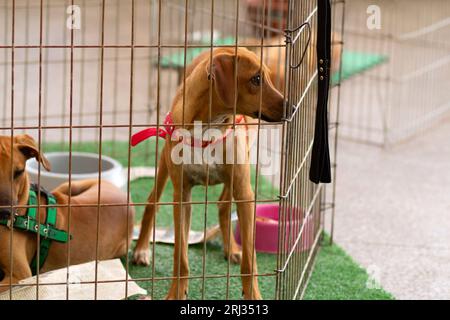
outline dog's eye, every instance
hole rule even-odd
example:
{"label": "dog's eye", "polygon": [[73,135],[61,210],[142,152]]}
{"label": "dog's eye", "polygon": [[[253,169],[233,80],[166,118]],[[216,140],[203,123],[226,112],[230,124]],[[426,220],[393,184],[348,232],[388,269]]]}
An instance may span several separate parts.
{"label": "dog's eye", "polygon": [[260,86],[261,84],[261,74],[260,76],[259,74],[255,76],[250,80],[253,85],[256,86]]}
{"label": "dog's eye", "polygon": [[22,176],[25,170],[23,169],[19,170],[16,170],[14,173],[14,179],[18,179],[21,175]]}

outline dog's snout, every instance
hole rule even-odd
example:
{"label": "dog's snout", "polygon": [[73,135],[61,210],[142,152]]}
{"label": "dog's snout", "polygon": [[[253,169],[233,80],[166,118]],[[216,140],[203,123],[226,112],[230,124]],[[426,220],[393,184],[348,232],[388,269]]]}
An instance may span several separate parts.
{"label": "dog's snout", "polygon": [[11,215],[11,210],[10,206],[12,205],[16,205],[16,201],[13,200],[9,192],[0,192],[0,219],[5,219],[10,217]]}
{"label": "dog's snout", "polygon": [[285,114],[289,115],[290,114],[290,110],[286,110],[288,112],[285,112],[285,108],[285,107],[290,108],[289,104],[287,102],[284,98],[284,97],[280,95],[280,99],[277,99],[277,101],[269,105],[264,114],[263,120],[270,122],[277,122],[281,121],[285,118]]}
{"label": "dog's snout", "polygon": [[11,210],[9,209],[0,209],[0,220],[2,220],[7,219],[11,217]]}
{"label": "dog's snout", "polygon": [[295,110],[296,108],[297,107],[291,104],[287,101],[285,101],[284,104],[286,108],[286,113],[287,115],[291,115]]}

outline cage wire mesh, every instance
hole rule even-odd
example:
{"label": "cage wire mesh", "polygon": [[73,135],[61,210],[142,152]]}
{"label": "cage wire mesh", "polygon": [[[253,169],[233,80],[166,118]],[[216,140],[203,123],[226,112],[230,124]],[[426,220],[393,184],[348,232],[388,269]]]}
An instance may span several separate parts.
{"label": "cage wire mesh", "polygon": [[[24,133],[34,136],[42,151],[68,151],[71,169],[73,152],[86,150],[99,154],[99,171],[103,154],[120,160],[127,168],[124,190],[129,194],[127,202],[114,205],[135,208],[139,218],[142,214],[150,187],[148,180],[138,185],[130,175],[137,158],[144,159],[145,165],[156,168],[163,143],[148,143],[133,152],[128,142],[134,131],[151,126],[161,126],[179,85],[185,82],[185,69],[192,59],[201,52],[220,47],[247,47],[258,54],[273,69],[275,85],[284,92],[288,104],[297,108],[285,115],[288,120],[278,125],[261,122],[257,124],[258,138],[255,153],[268,152],[280,169],[266,176],[257,164],[254,169],[253,188],[255,192],[254,205],[269,203],[280,204],[278,254],[272,260],[266,256],[258,259],[270,261],[268,267],[256,274],[265,298],[298,299],[303,296],[324,228],[324,213],[334,210],[334,186],[313,185],[307,178],[314,134],[314,121],[317,98],[317,81],[315,39],[317,27],[317,0],[311,0],[124,0],[8,0],[1,3],[0,54],[2,58],[0,69],[1,91],[0,128],[3,135],[9,136]],[[212,257],[206,253],[212,246],[205,243],[198,247],[191,274],[190,298],[213,298],[230,299],[240,297],[240,272],[228,262],[221,264],[219,270],[210,271]],[[174,276],[170,273],[172,260],[163,255],[168,249],[152,241],[151,266],[142,268],[149,272],[143,273],[131,263],[131,255],[121,259],[130,278],[111,281],[127,283],[132,280],[146,289],[153,298],[164,298],[171,280],[181,281],[181,274]],[[216,205],[224,203],[214,198],[220,193],[206,186],[198,200],[192,202],[194,215],[202,232],[206,233],[208,224],[217,213]],[[340,84],[332,92],[330,106],[332,141],[337,142]],[[343,33],[343,1],[335,1],[333,25]],[[282,132],[279,140],[271,141],[258,137],[262,127]],[[173,201],[164,199],[158,203],[160,216],[172,216]],[[1,283],[11,292],[19,284]],[[95,268],[95,292],[92,298],[97,298],[98,280]],[[337,148],[335,143],[331,152],[334,164]],[[145,195],[136,195],[134,188],[144,189]],[[70,300],[70,285],[68,276],[66,298]],[[230,199],[230,211],[235,209],[236,201]],[[223,291],[213,292],[215,286],[223,286]],[[74,205],[68,200],[69,217]],[[39,276],[35,285],[39,296]],[[80,21],[71,20],[78,12]],[[38,252],[40,239],[36,237]],[[69,172],[69,185],[73,181]],[[70,244],[66,249],[70,257]],[[69,257],[65,266],[71,265]],[[9,254],[14,255],[12,245]],[[295,66],[303,57],[302,64]],[[99,213],[102,206],[97,204]]]}
{"label": "cage wire mesh", "polygon": [[334,224],[336,205],[337,180],[338,152],[338,145],[341,127],[341,115],[342,87],[345,79],[343,74],[344,66],[343,60],[344,54],[344,48],[347,40],[344,27],[346,12],[346,1],[340,0],[336,0],[332,2],[332,32],[331,43],[332,53],[338,57],[332,58],[332,62],[337,66],[334,69],[334,77],[330,91],[329,100],[329,125],[330,151],[330,155],[332,174],[332,183],[326,186],[322,196],[322,212],[330,214],[324,214],[324,219],[330,219],[324,222],[324,230],[329,231],[330,243],[333,243],[334,235]]}
{"label": "cage wire mesh", "polygon": [[346,35],[347,35],[346,47],[349,51],[363,53],[370,56],[374,61],[378,60],[376,67],[349,81],[344,85],[341,122],[342,126],[342,136],[356,141],[383,146],[392,146],[422,133],[448,115],[450,97],[447,88],[447,75],[450,67],[449,58],[449,28],[450,2],[443,0],[421,1],[417,0],[372,1],[349,0],[347,4]]}

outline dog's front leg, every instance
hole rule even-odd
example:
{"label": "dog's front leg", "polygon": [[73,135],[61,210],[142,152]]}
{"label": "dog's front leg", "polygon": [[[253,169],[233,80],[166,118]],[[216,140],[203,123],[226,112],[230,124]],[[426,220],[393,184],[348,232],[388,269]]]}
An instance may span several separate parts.
{"label": "dog's front leg", "polygon": [[[32,276],[32,271],[30,267],[30,263],[27,258],[26,252],[36,245],[33,241],[33,236],[20,232],[14,232],[13,244],[12,248],[14,254],[10,254],[10,248],[9,237],[11,234],[0,232],[0,267],[3,272],[4,277],[0,283],[0,293],[10,290],[10,284],[16,284],[21,280],[28,278]],[[11,272],[10,266],[13,267]]]}
{"label": "dog's front leg", "polygon": [[9,291],[11,283],[13,285],[18,284],[19,280],[13,276],[12,278],[8,275],[4,277],[5,278],[1,281],[0,282],[0,293],[2,293],[8,291]]}
{"label": "dog's front leg", "polygon": [[230,215],[231,211],[231,191],[229,186],[226,183],[219,200],[221,203],[218,205],[220,226],[223,239],[223,242],[225,259],[230,259],[231,262],[235,264],[240,264],[242,259],[242,253],[234,238],[231,233],[232,231]]}
{"label": "dog's front leg", "polygon": [[133,262],[138,265],[144,265],[146,266],[150,264],[150,238],[154,229],[157,204],[160,199],[168,178],[168,169],[165,161],[164,150],[159,163],[157,174],[157,178],[153,189],[148,199],[141,225],[141,229],[138,241],[135,248],[133,258]]}
{"label": "dog's front leg", "polygon": [[3,279],[0,283],[0,293],[10,290],[11,283],[13,285],[19,283],[20,280],[28,278],[32,276],[32,273],[27,261],[26,258],[21,256],[18,260],[16,257],[13,259],[13,263],[14,267],[12,276],[10,270],[5,270]]}
{"label": "dog's front leg", "polygon": [[[189,282],[187,278],[189,275],[189,270],[188,251],[191,214],[191,204],[186,204],[185,202],[191,202],[191,187],[185,185],[182,190],[174,184],[174,204],[174,227],[175,236],[174,251],[174,263],[172,284],[166,299],[171,300],[183,300],[187,298],[188,288]],[[182,200],[183,204],[180,204],[180,200]]]}
{"label": "dog's front leg", "polygon": [[256,254],[254,248],[254,225],[255,221],[254,210],[254,194],[251,187],[250,172],[249,167],[248,170],[236,170],[234,177],[233,190],[234,197],[236,201],[244,201],[237,203],[237,210],[239,222],[242,247],[242,259],[241,268],[242,280],[244,299],[249,300],[259,300],[262,298],[259,290],[257,278],[253,275],[257,274],[257,269]]}

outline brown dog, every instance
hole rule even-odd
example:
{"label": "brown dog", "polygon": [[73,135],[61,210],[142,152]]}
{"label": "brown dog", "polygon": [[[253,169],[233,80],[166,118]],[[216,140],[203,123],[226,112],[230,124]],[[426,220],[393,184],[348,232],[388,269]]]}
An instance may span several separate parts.
{"label": "brown dog", "polygon": [[[241,253],[230,232],[230,210],[232,197],[237,203],[237,211],[240,224],[242,241],[242,255],[241,269],[244,299],[261,299],[256,276],[257,272],[256,255],[253,249],[254,229],[254,194],[250,181],[251,168],[248,160],[249,154],[248,140],[240,135],[234,138],[234,147],[230,150],[223,147],[223,159],[227,159],[227,153],[240,153],[245,155],[247,161],[238,164],[230,163],[209,165],[209,177],[207,173],[207,166],[203,164],[175,164],[172,157],[172,152],[179,142],[167,137],[159,164],[157,179],[157,190],[153,190],[150,194],[142,223],[141,233],[134,254],[135,264],[149,265],[149,242],[155,219],[156,208],[154,204],[158,202],[169,175],[174,187],[174,215],[175,237],[173,280],[167,299],[186,299],[188,288],[189,263],[187,255],[191,213],[191,190],[195,185],[206,185],[207,181],[211,185],[224,183],[224,187],[220,200],[219,210],[220,226],[223,234],[225,255],[238,263],[241,259]],[[209,51],[196,58],[186,71],[185,88],[180,87],[172,105],[173,124],[191,124],[198,120],[220,130],[224,133],[232,126],[235,105],[237,114],[258,118],[261,105],[261,119],[271,122],[280,122],[284,114],[284,98],[271,82],[269,69],[263,65],[255,54],[244,48],[239,48],[236,57],[234,49],[214,49],[211,63]],[[184,88],[186,98],[183,109],[183,92]],[[209,122],[209,112],[211,112],[211,122]],[[210,85],[214,89],[210,93]],[[185,126],[188,130],[193,127]]]}
{"label": "brown dog", "polygon": [[[73,182],[71,189],[71,205],[84,205],[80,207],[71,207],[70,234],[74,237],[70,242],[70,257],[69,261],[67,244],[52,242],[45,264],[40,271],[45,272],[67,266],[68,260],[72,266],[97,259],[104,260],[125,256],[131,239],[134,215],[134,210],[131,206],[129,211],[126,206],[113,206],[100,209],[99,225],[98,252],[97,257],[97,222],[98,180],[93,181]],[[26,161],[31,158],[36,158],[45,169],[49,170],[50,164],[39,150],[33,138],[27,135],[21,135],[13,138],[0,136],[0,210],[1,218],[11,217],[10,205],[27,206],[29,197],[29,178],[25,171]],[[25,278],[32,276],[30,264],[37,251],[37,240],[35,234],[15,229],[13,234],[12,255],[12,279],[11,274],[10,247],[11,230],[0,224],[0,270],[4,273],[4,278],[0,283],[0,292],[8,290],[11,281],[14,284]],[[127,204],[127,196],[112,184],[105,182],[101,182],[101,204]],[[59,205],[68,205],[70,196],[68,184],[64,184],[52,192]],[[68,231],[68,207],[57,208],[57,229]],[[45,208],[40,208],[40,222],[44,223],[47,213]],[[26,214],[26,208],[18,208],[15,213],[22,216]],[[47,205],[46,197],[41,194],[40,205]]]}

